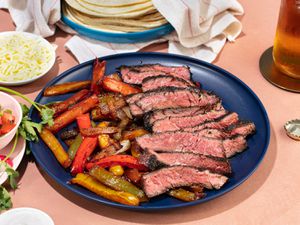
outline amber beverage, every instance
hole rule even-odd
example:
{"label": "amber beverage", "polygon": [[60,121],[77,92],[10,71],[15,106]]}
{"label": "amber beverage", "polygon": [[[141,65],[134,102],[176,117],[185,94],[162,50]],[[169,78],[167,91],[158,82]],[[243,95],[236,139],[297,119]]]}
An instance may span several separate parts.
{"label": "amber beverage", "polygon": [[282,0],[281,3],[280,11],[276,33],[274,45],[273,50],[273,57],[276,67],[282,72],[287,75],[300,80],[300,0]]}

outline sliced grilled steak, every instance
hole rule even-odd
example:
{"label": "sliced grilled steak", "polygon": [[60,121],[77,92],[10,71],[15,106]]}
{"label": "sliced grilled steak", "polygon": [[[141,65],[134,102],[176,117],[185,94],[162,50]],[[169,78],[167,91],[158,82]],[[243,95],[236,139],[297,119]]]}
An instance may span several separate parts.
{"label": "sliced grilled steak", "polygon": [[225,139],[213,138],[208,138],[202,135],[201,131],[197,132],[187,132],[177,131],[175,132],[170,132],[150,134],[144,135],[140,137],[136,138],[137,142],[141,148],[151,151],[158,152],[185,152],[199,154],[216,157],[222,158],[229,157],[235,154],[235,153],[243,151],[247,147],[247,143],[244,136],[236,136],[229,138]]}
{"label": "sliced grilled steak", "polygon": [[175,117],[192,116],[198,114],[203,113],[207,111],[214,110],[220,110],[224,109],[222,105],[219,103],[213,105],[209,105],[205,107],[200,107],[196,106],[192,107],[180,108],[157,110],[154,111],[146,114],[144,118],[144,122],[147,127],[152,126],[153,122],[157,120],[163,119],[167,117]]}
{"label": "sliced grilled steak", "polygon": [[250,122],[239,122],[238,124],[231,126],[227,129],[209,129],[211,128],[201,130],[199,131],[203,136],[211,138],[220,138],[224,139],[232,137],[238,135],[244,136],[245,137],[254,133],[255,131],[255,127],[254,123]]}
{"label": "sliced grilled steak", "polygon": [[122,66],[119,68],[123,81],[127,83],[136,84],[141,84],[143,80],[144,79],[148,77],[163,75],[170,75],[174,76],[190,81],[191,75],[191,73],[188,67],[184,66],[177,66],[179,67],[171,66],[165,66],[158,64],[147,64],[149,65],[128,66]]}
{"label": "sliced grilled steak", "polygon": [[158,75],[160,76],[148,77],[142,80],[142,88],[143,92],[145,92],[151,90],[152,90],[163,87],[183,87],[181,88],[190,87],[194,87],[196,86],[190,83],[192,82],[187,82],[187,81],[181,78],[173,76],[167,75]]}
{"label": "sliced grilled steak", "polygon": [[132,114],[132,115],[137,116],[142,115],[144,113],[142,109],[134,103],[143,97],[144,95],[144,93],[137,93],[139,94],[135,94],[127,96],[126,101],[129,104],[130,110]]}
{"label": "sliced grilled steak", "polygon": [[213,110],[206,112],[200,113],[195,115],[179,117],[167,117],[163,119],[155,121],[153,124],[152,129],[155,132],[159,132],[174,131],[181,130],[185,128],[199,126],[197,125],[202,124],[205,122],[213,121],[227,114],[227,111],[224,109],[216,111],[217,110]]}
{"label": "sliced grilled steak", "polygon": [[256,130],[255,125],[253,122],[243,121],[239,122],[239,123],[232,126],[231,126],[229,131],[231,136],[233,135],[237,135],[246,136],[253,134],[255,131]]}
{"label": "sliced grilled steak", "polygon": [[241,152],[246,149],[247,145],[247,143],[244,137],[242,136],[236,136],[236,137],[228,139],[226,139],[223,141],[223,145],[225,150],[225,154],[227,158],[231,157],[236,154]]}
{"label": "sliced grilled steak", "polygon": [[169,166],[185,166],[194,167],[203,170],[208,170],[212,172],[227,175],[231,174],[231,168],[229,163],[227,159],[214,158],[198,154],[188,153],[175,153],[177,152],[169,153],[159,153],[146,151],[139,158],[140,162],[146,165],[149,169],[154,170],[162,167]]}
{"label": "sliced grilled steak", "polygon": [[[239,118],[237,113],[233,112],[231,112],[218,119],[217,120],[204,123],[201,124],[193,127],[189,127],[182,129],[185,131],[191,132],[198,131],[205,129],[218,129],[220,130],[225,129],[238,123],[239,122]],[[153,129],[154,132],[159,132],[159,130],[155,130]]]}
{"label": "sliced grilled steak", "polygon": [[172,108],[185,107],[197,106],[202,107],[215,104],[221,100],[215,95],[209,93],[205,93],[196,88],[183,88],[165,87],[163,88],[157,89],[153,91],[145,92],[143,97],[142,97],[134,103],[145,113],[153,110],[160,109]]}
{"label": "sliced grilled steak", "polygon": [[173,167],[163,168],[159,170],[152,172],[143,175],[141,181],[143,189],[148,197],[153,197],[164,193],[170,189],[178,187],[186,186],[190,186],[196,184],[200,184],[209,189],[213,188],[218,189],[224,185],[228,178],[222,175],[218,174],[210,173],[208,170],[204,171],[200,171],[194,168],[189,167],[175,166]]}

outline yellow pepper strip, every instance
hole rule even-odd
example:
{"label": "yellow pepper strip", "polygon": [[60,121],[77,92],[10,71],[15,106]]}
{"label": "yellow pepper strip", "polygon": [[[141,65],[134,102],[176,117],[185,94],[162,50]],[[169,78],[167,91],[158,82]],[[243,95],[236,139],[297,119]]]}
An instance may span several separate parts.
{"label": "yellow pepper strip", "polygon": [[104,121],[100,122],[97,126],[98,127],[107,127],[112,123],[108,121]]}
{"label": "yellow pepper strip", "polygon": [[40,136],[45,143],[50,149],[53,153],[56,158],[63,167],[66,168],[70,166],[71,162],[71,161],[67,153],[63,148],[57,139],[53,134],[52,132],[45,128],[44,127],[40,133]]}
{"label": "yellow pepper strip", "polygon": [[110,146],[111,144],[109,135],[105,134],[102,134],[98,136],[98,140],[100,148],[103,149],[104,149]]}
{"label": "yellow pepper strip", "polygon": [[140,128],[142,129],[137,129],[130,131],[124,131],[122,135],[122,139],[124,140],[125,139],[130,140],[134,140],[135,138],[146,134],[149,133],[147,130]]}
{"label": "yellow pepper strip", "polygon": [[137,206],[139,205],[139,199],[134,195],[127,192],[121,191],[116,191],[109,188],[105,186],[99,182],[94,178],[88,174],[78,173],[75,178],[71,179],[71,183],[80,185],[97,194],[100,196],[105,198],[119,203],[128,205]]}
{"label": "yellow pepper strip", "polygon": [[122,176],[124,174],[124,170],[122,166],[120,165],[114,165],[110,167],[109,170],[110,172],[117,176]]}

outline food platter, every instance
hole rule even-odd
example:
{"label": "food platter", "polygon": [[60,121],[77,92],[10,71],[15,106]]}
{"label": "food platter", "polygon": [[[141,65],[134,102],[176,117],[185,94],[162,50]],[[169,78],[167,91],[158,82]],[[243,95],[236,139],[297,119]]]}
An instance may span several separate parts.
{"label": "food platter", "polygon": [[104,30],[97,29],[80,24],[75,22],[66,16],[62,14],[62,21],[74,30],[80,34],[100,41],[116,43],[129,43],[144,42],[159,38],[160,37],[165,35],[168,34],[174,30],[174,28],[169,23],[156,28],[155,28],[148,30],[139,32],[125,33],[115,32],[111,32]]}
{"label": "food platter", "polygon": [[[30,147],[37,162],[45,172],[55,180],[55,181],[75,194],[93,201],[116,207],[135,210],[155,210],[176,208],[199,204],[218,197],[230,191],[245,181],[256,169],[262,160],[267,150],[270,137],[270,128],[268,116],[260,100],[250,88],[235,76],[220,68],[208,63],[193,58],[176,55],[160,53],[127,53],[103,57],[102,59],[107,61],[106,74],[112,74],[120,65],[132,65],[152,63],[159,63],[172,66],[186,65],[190,67],[193,80],[201,83],[202,88],[209,91],[212,91],[222,98],[224,107],[230,111],[234,111],[239,114],[241,119],[254,121],[256,128],[256,133],[248,139],[248,149],[244,152],[233,157],[230,161],[232,167],[233,173],[228,182],[219,190],[206,191],[207,197],[191,202],[185,202],[163,195],[152,199],[148,202],[140,204],[140,206],[129,206],[113,202],[100,197],[93,193],[85,189],[75,185],[70,185],[68,181],[71,179],[70,173],[60,166],[51,152],[42,141],[35,143],[30,143]],[[88,61],[73,68],[63,73],[47,84],[47,86],[72,81],[91,79],[92,65],[93,61]],[[43,97],[43,90],[37,97],[35,101],[39,103],[43,104],[64,99],[69,95],[65,95],[53,97]],[[39,120],[38,112],[31,108],[30,115],[35,122]]]}

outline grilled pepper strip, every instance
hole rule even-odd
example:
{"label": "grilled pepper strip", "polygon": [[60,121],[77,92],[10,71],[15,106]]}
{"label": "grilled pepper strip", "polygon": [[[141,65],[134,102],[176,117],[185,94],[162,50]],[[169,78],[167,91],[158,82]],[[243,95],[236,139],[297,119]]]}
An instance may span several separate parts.
{"label": "grilled pepper strip", "polygon": [[[74,175],[78,173],[82,173],[84,170],[84,166],[88,157],[90,156],[95,149],[97,145],[97,141],[98,141],[97,137],[88,137],[84,138],[77,151],[74,158],[71,169],[71,173]],[[80,117],[84,120],[80,125],[84,127],[91,126],[91,122],[88,114],[83,115],[85,116]],[[80,120],[80,118],[79,117],[79,122]]]}
{"label": "grilled pepper strip", "polygon": [[93,68],[92,81],[91,86],[91,90],[94,94],[98,95],[100,92],[100,88],[102,81],[102,80],[104,76],[106,64],[106,61],[102,61],[100,64],[98,59],[97,57],[94,61]]}
{"label": "grilled pepper strip", "polygon": [[71,161],[68,155],[63,148],[57,139],[48,129],[45,128],[44,127],[40,133],[40,136],[45,143],[50,149],[53,153],[56,158],[63,167],[66,168],[70,166],[71,162]]}
{"label": "grilled pepper strip", "polygon": [[87,159],[95,149],[97,145],[97,138],[95,137],[85,137],[82,142],[75,155],[72,165],[71,170],[71,174],[74,175],[75,175],[84,171],[84,166]]}
{"label": "grilled pepper strip", "polygon": [[79,129],[88,128],[92,127],[91,126],[91,122],[89,114],[88,113],[86,114],[81,115],[76,118]]}
{"label": "grilled pepper strip", "polygon": [[91,81],[87,80],[86,81],[82,81],[68,82],[65,83],[52,86],[46,88],[44,92],[44,96],[51,96],[60,95],[84,89],[89,88],[91,84]]}
{"label": "grilled pepper strip", "polygon": [[131,183],[120,177],[115,175],[101,167],[93,167],[89,172],[89,174],[105,185],[117,191],[124,191],[132,194],[136,196],[142,201],[146,201],[147,199],[144,192]]}
{"label": "grilled pepper strip", "polygon": [[107,77],[106,76],[103,80],[103,88],[106,90],[118,93],[122,93],[121,94],[126,96],[127,95],[139,93],[141,92],[141,90],[132,86],[121,81],[119,81],[113,78]]}
{"label": "grilled pepper strip", "polygon": [[133,140],[137,137],[139,137],[148,133],[150,133],[144,129],[140,128],[141,129],[137,129],[130,131],[124,131],[122,135],[122,139]]}
{"label": "grilled pepper strip", "polygon": [[139,205],[139,198],[134,195],[127,192],[113,190],[105,186],[99,182],[94,178],[87,174],[80,173],[76,175],[76,177],[71,180],[71,183],[80,185],[97,194],[100,196],[110,200],[116,202],[123,204],[135,206]]}
{"label": "grilled pepper strip", "polygon": [[198,199],[197,195],[194,193],[181,188],[177,188],[179,189],[175,189],[168,192],[169,195],[176,198],[181,200],[184,201],[188,202],[193,201],[197,199]]}
{"label": "grilled pepper strip", "polygon": [[86,168],[89,170],[96,165],[102,167],[109,167],[113,165],[117,165],[126,166],[130,168],[135,168],[141,171],[146,171],[149,169],[144,165],[139,163],[138,159],[132,156],[128,155],[111,155],[113,156],[108,156],[106,157],[93,162],[90,162],[86,164]]}
{"label": "grilled pepper strip", "polygon": [[80,130],[81,134],[85,137],[93,137],[103,134],[111,134],[116,133],[120,131],[120,128],[116,127],[97,127],[93,128],[84,128]]}
{"label": "grilled pepper strip", "polygon": [[82,138],[81,134],[78,134],[71,145],[70,146],[68,150],[68,154],[70,159],[73,160],[77,151],[79,148],[81,144],[83,139]]}
{"label": "grilled pepper strip", "polygon": [[78,102],[82,100],[89,95],[90,92],[86,89],[83,89],[62,102],[54,104],[51,106],[49,107],[54,110],[54,117],[56,117],[60,114],[66,111],[71,107],[74,105]]}
{"label": "grilled pepper strip", "polygon": [[93,95],[88,98],[80,102],[70,109],[57,117],[54,120],[54,124],[50,127],[48,127],[49,130],[54,133],[58,132],[60,130],[72,122],[79,116],[89,111],[97,105],[98,101],[99,101],[97,96],[95,95]]}

